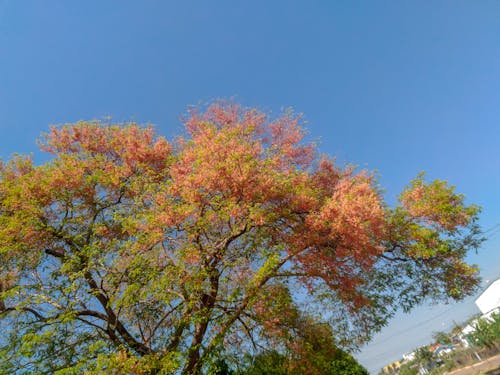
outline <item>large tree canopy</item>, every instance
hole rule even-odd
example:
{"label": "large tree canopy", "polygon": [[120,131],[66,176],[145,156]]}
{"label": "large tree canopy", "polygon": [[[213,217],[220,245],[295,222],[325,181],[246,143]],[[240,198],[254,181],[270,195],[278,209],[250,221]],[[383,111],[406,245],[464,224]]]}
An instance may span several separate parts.
{"label": "large tree canopy", "polygon": [[385,204],[373,174],[337,166],[328,157],[318,155],[314,144],[305,144],[299,118],[288,112],[274,120],[258,111],[227,103],[215,103],[204,111],[191,111],[185,121],[185,135],[170,142],[135,123],[111,125],[93,121],[54,127],[39,143],[53,158],[39,166],[29,157],[15,156],[0,167],[0,329],[0,370],[4,373],[167,373],[199,374],[221,355],[237,360],[246,352],[260,353],[268,349],[299,353],[309,350],[307,340],[301,339],[308,330],[308,319],[320,320],[338,347],[354,348],[366,341],[399,308],[406,310],[425,300],[460,299],[472,293],[479,282],[476,268],[463,262],[467,251],[478,246],[480,239],[476,223],[478,208],[464,204],[464,197],[443,181],[426,182],[420,174],[400,196],[400,206],[392,208]]}

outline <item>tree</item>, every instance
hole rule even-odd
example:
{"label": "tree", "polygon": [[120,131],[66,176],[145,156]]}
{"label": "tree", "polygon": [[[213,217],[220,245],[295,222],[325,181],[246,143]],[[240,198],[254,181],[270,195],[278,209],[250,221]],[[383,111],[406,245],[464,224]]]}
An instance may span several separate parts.
{"label": "tree", "polygon": [[296,375],[368,375],[367,371],[349,354],[337,347],[330,326],[313,317],[305,315],[299,311],[295,311],[283,326],[280,336],[287,344],[286,349],[279,352],[275,349],[263,351],[254,356],[247,356],[241,375],[279,374]]}
{"label": "tree", "polygon": [[474,345],[481,348],[485,347],[489,349],[494,349],[498,350],[500,346],[500,313],[495,313],[491,315],[491,317],[478,319],[474,326],[475,330],[471,333],[467,335],[467,340]]}
{"label": "tree", "polygon": [[271,351],[259,353],[254,356],[248,356],[247,361],[250,362],[241,372],[241,375],[288,375],[287,369],[288,369],[286,356],[277,352],[276,350],[271,350]]}
{"label": "tree", "polygon": [[417,349],[415,353],[416,353],[416,360],[420,365],[425,367],[426,368],[435,360],[435,356],[433,352],[432,352],[426,347],[422,347],[418,349]]}
{"label": "tree", "polygon": [[287,322],[282,335],[290,343],[287,350],[279,352],[275,349],[271,350],[265,350],[253,356],[247,355],[244,362],[243,369],[237,374],[244,375],[282,375],[368,375],[367,371],[348,353],[337,347],[330,326],[310,316],[305,316],[297,311],[294,319]]}
{"label": "tree", "polygon": [[339,350],[330,365],[329,374],[334,375],[336,374],[341,375],[369,375],[368,371],[362,366],[348,353],[344,351]]}
{"label": "tree", "polygon": [[434,332],[432,336],[436,343],[437,343],[445,345],[449,345],[453,343],[452,338],[451,340],[450,335],[445,332],[439,331],[435,332]]}
{"label": "tree", "polygon": [[207,375],[235,375],[235,372],[230,369],[228,364],[227,363],[224,359],[219,359],[211,363],[211,364],[207,372]]}
{"label": "tree", "polygon": [[409,364],[404,364],[401,366],[399,374],[402,375],[417,375],[420,373],[418,367],[419,366],[412,362]]}
{"label": "tree", "polygon": [[261,352],[262,348],[299,353],[309,350],[307,340],[293,340],[294,330],[311,316],[318,316],[337,346],[352,350],[370,338],[371,333],[381,328],[399,306],[406,311],[426,300],[459,300],[472,293],[478,285],[477,268],[463,262],[467,251],[478,247],[481,240],[477,224],[478,207],[469,205],[444,180],[427,183],[421,174],[402,193],[399,206],[392,208],[385,204],[373,174],[337,166],[331,160],[316,153],[315,146],[304,142],[299,118],[288,112],[273,120],[256,110],[243,108],[231,103],[214,103],[205,112],[191,111],[185,120],[186,134],[171,142],[136,124],[109,125],[94,121],[54,127],[41,139],[41,148],[53,156],[46,164],[36,165],[30,157],[15,156],[0,167],[0,325],[4,334],[0,341],[0,373],[126,373],[149,374],[169,373],[200,374],[223,353],[237,359],[245,351]]}
{"label": "tree", "polygon": [[296,374],[298,375],[314,373],[316,372],[323,375],[368,375],[367,370],[363,367],[349,354],[344,351],[337,349],[333,357],[330,358],[329,362],[323,364],[326,366],[317,366],[317,363],[314,363],[312,368],[307,369],[311,371],[301,372],[303,370],[295,368],[290,359],[274,350],[267,352],[260,353],[251,360],[251,364],[238,374],[241,375],[291,375]]}

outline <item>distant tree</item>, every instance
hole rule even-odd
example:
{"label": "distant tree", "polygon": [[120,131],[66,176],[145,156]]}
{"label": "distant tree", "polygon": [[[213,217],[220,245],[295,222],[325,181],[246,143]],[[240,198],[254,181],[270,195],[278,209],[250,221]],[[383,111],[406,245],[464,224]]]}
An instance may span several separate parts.
{"label": "distant tree", "polygon": [[452,344],[452,341],[448,334],[444,332],[440,331],[436,332],[434,332],[432,336],[436,343],[442,344],[444,345],[448,344]]}
{"label": "distant tree", "polygon": [[[12,374],[85,374],[119,373],[130,374],[201,374],[221,355],[237,358],[242,352],[279,349],[302,361],[316,349],[309,339],[291,340],[300,331],[304,338],[322,328],[335,347],[354,348],[367,341],[399,307],[406,311],[426,300],[461,299],[475,291],[478,284],[477,268],[463,261],[468,250],[478,247],[477,206],[466,206],[462,197],[443,181],[426,182],[421,174],[401,194],[399,206],[391,208],[385,202],[372,174],[341,167],[315,153],[315,145],[303,143],[300,119],[289,113],[273,120],[258,111],[218,102],[203,112],[192,111],[185,120],[186,134],[171,142],[136,124],[106,125],[99,122],[83,122],[53,128],[41,141],[41,148],[52,155],[44,164],[36,165],[31,157],[15,156],[0,167],[0,372]],[[305,310],[325,320],[308,333]],[[306,368],[308,362],[293,361],[298,368]]]}
{"label": "distant tree", "polygon": [[423,347],[418,349],[415,351],[415,362],[419,364],[420,366],[425,368],[429,368],[434,360],[435,360],[435,356],[433,352],[431,352],[427,347]]}
{"label": "distant tree", "polygon": [[416,365],[413,362],[408,364],[403,364],[400,369],[399,374],[400,375],[415,375],[419,374],[418,366]]}
{"label": "distant tree", "polygon": [[429,361],[433,360],[434,356],[433,352],[431,352],[427,347],[423,347],[421,348],[420,348],[415,351],[416,357],[417,360],[423,362],[429,362]]}
{"label": "distant tree", "polygon": [[468,341],[474,345],[478,347],[485,347],[489,349],[500,349],[500,314],[493,314],[490,319],[479,319],[475,325],[475,331],[471,333],[467,336]]}

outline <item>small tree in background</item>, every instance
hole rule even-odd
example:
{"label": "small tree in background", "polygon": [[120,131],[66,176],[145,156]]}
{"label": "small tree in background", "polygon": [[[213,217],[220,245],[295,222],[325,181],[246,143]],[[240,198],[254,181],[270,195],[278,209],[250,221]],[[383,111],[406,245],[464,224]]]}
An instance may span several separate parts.
{"label": "small tree in background", "polygon": [[490,318],[486,318],[480,319],[475,323],[475,330],[467,336],[467,340],[475,346],[498,350],[500,349],[500,314],[493,314]]}
{"label": "small tree in background", "polygon": [[325,337],[336,346],[354,349],[369,339],[399,307],[406,311],[426,300],[459,300],[474,292],[478,284],[477,268],[464,262],[465,254],[481,243],[476,223],[478,207],[464,205],[464,197],[443,181],[426,182],[421,174],[402,192],[399,207],[388,207],[372,174],[337,166],[327,157],[317,155],[314,144],[303,143],[299,118],[287,113],[274,120],[256,110],[242,108],[234,104],[216,103],[203,112],[192,111],[185,121],[186,135],[170,142],[137,124],[105,125],[98,122],[83,122],[53,128],[41,141],[41,147],[53,157],[45,163],[37,166],[30,157],[16,156],[0,166],[0,310],[0,372],[21,374],[164,373],[200,374],[224,352],[230,358],[247,351],[259,353],[263,347],[303,359],[294,364],[307,369],[315,344],[299,337],[307,335],[307,315],[322,316]]}
{"label": "small tree in background", "polygon": [[435,358],[434,353],[432,353],[427,347],[424,347],[417,349],[415,353],[416,361],[422,365],[427,367]]}
{"label": "small tree in background", "polygon": [[440,331],[438,332],[434,332],[432,336],[436,343],[442,344],[443,345],[447,345],[452,344],[452,339],[451,339],[449,334],[448,334],[444,332]]}

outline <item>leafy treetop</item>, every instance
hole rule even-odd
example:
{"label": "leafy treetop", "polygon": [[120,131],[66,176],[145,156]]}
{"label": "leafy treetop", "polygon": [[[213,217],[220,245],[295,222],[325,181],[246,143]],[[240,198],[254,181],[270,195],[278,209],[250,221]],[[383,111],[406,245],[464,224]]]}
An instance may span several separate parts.
{"label": "leafy treetop", "polygon": [[221,354],[237,357],[244,351],[274,350],[303,352],[310,343],[297,339],[307,319],[324,320],[325,335],[335,337],[335,345],[353,349],[368,339],[400,307],[407,310],[425,300],[461,299],[473,292],[478,284],[477,268],[463,262],[467,251],[480,245],[476,206],[465,206],[464,197],[443,181],[426,182],[420,174],[401,195],[401,205],[390,209],[384,202],[372,173],[336,166],[328,157],[317,155],[314,144],[304,143],[300,119],[289,112],[274,120],[259,111],[217,101],[203,112],[192,110],[185,121],[186,134],[171,142],[155,135],[153,128],[135,124],[109,125],[96,121],[53,127],[39,144],[53,156],[49,162],[37,166],[30,157],[15,156],[0,167],[0,325],[5,335],[0,340],[0,372],[15,373],[169,373],[198,374]]}

